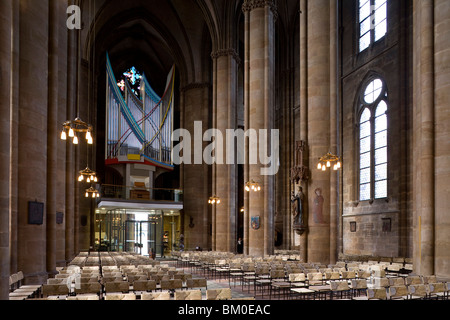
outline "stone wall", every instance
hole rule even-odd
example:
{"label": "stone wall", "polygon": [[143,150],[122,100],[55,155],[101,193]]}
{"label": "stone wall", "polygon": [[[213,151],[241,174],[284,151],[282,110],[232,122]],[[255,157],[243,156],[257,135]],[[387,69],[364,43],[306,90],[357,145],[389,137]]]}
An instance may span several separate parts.
{"label": "stone wall", "polygon": [[[408,29],[404,28],[405,23],[410,22],[410,8],[406,5],[407,1],[388,1],[388,32],[384,38],[373,44],[366,50],[359,52],[358,39],[359,29],[354,23],[357,19],[354,1],[342,1],[342,9],[342,65],[341,69],[342,133],[342,140],[344,164],[342,186],[343,210],[342,214],[343,246],[343,254],[370,254],[394,257],[399,256],[412,256],[412,249],[407,246],[408,236],[412,231],[407,210],[407,201],[405,196],[408,191],[407,181],[409,174],[406,169],[409,162],[408,141],[406,134],[411,126],[409,121],[411,89],[409,81],[411,73],[409,63],[410,49],[411,45],[408,41]],[[358,97],[371,77],[379,77],[385,82],[388,95],[388,198],[368,201],[359,201],[359,111]],[[383,219],[391,219],[391,228],[388,232],[383,230]],[[356,222],[356,232],[350,232],[350,222]]]}

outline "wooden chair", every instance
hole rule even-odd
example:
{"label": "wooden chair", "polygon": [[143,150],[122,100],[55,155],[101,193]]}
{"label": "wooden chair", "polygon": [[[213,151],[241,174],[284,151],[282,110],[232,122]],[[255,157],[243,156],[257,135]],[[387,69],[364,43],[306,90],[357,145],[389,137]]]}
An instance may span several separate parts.
{"label": "wooden chair", "polygon": [[254,290],[255,296],[257,293],[257,287],[260,287],[262,296],[264,295],[264,291],[265,287],[270,288],[271,283],[278,277],[281,277],[281,272],[284,279],[284,270],[277,270],[279,269],[270,270],[268,266],[264,266],[266,267],[260,268],[255,270],[255,276],[257,277],[254,282]]}
{"label": "wooden chair", "polygon": [[409,299],[420,300],[427,299],[429,295],[429,289],[428,285],[422,284],[416,284],[414,285],[409,285],[408,288],[409,295]]}
{"label": "wooden chair", "polygon": [[97,295],[80,295],[78,296],[69,296],[65,299],[68,300],[76,301],[79,300],[99,300],[99,296]]}
{"label": "wooden chair", "polygon": [[139,300],[170,300],[170,293],[168,292],[154,292],[150,293],[145,293],[141,294],[141,299]]}
{"label": "wooden chair", "polygon": [[373,284],[374,288],[388,288],[389,286],[389,279],[384,277],[374,277],[373,280]]}
{"label": "wooden chair", "polygon": [[136,296],[134,293],[130,293],[122,294],[114,293],[112,294],[106,294],[105,299],[106,300],[136,300]]}
{"label": "wooden chair", "polygon": [[330,299],[332,299],[336,297],[340,297],[337,299],[346,299],[343,297],[351,298],[351,289],[347,281],[330,281]]}
{"label": "wooden chair", "polygon": [[156,281],[154,280],[138,280],[133,282],[133,290],[136,291],[142,291],[144,292],[156,290],[157,286],[156,285]]}
{"label": "wooden chair", "polygon": [[436,275],[433,275],[429,276],[422,276],[422,282],[423,284],[438,283]]}
{"label": "wooden chair", "polygon": [[68,296],[70,292],[69,287],[65,284],[43,284],[42,287],[42,295],[43,297],[56,296],[60,297],[61,296]]}
{"label": "wooden chair", "polygon": [[446,293],[449,290],[446,290],[446,283],[441,282],[438,282],[434,283],[428,283],[429,291],[429,298],[432,299],[445,299],[448,297]]}
{"label": "wooden chair", "polygon": [[202,300],[202,294],[201,290],[187,290],[185,291],[175,291],[174,298],[174,300]]}
{"label": "wooden chair", "polygon": [[370,271],[366,270],[358,270],[356,273],[358,278],[361,279],[368,279],[372,276],[371,275]]}
{"label": "wooden chair", "polygon": [[387,300],[387,292],[386,288],[369,288],[367,291],[368,300]]}
{"label": "wooden chair", "polygon": [[331,281],[340,280],[341,275],[340,274],[339,272],[325,272],[324,275],[324,280],[327,281]]}
{"label": "wooden chair", "polygon": [[341,271],[341,279],[349,280],[357,278],[356,277],[356,272],[354,271]]}
{"label": "wooden chair", "polygon": [[[229,281],[229,286],[231,282],[231,280],[240,279],[243,275],[243,273],[240,261],[230,261],[229,268],[229,273],[228,277]],[[234,286],[236,286],[236,281],[234,281]]]}
{"label": "wooden chair", "polygon": [[220,289],[210,289],[206,290],[206,300],[230,300],[232,295],[231,294],[231,288],[224,288]]}
{"label": "wooden chair", "polygon": [[97,283],[81,283],[79,288],[75,287],[75,292],[77,295],[82,294],[100,294],[101,290],[102,290],[101,286],[99,282],[95,282]]}
{"label": "wooden chair", "polygon": [[48,279],[47,280],[47,284],[65,284],[67,283],[67,279],[65,278],[50,278]]}
{"label": "wooden chair", "polygon": [[163,290],[175,291],[177,289],[181,289],[182,287],[182,281],[179,279],[171,279],[167,280],[161,280],[160,285],[161,292]]}
{"label": "wooden chair", "polygon": [[419,275],[415,276],[409,276],[405,278],[406,284],[407,286],[412,285],[422,284],[423,282],[421,276],[417,276]]}
{"label": "wooden chair", "polygon": [[306,275],[307,281],[309,286],[320,285],[322,285],[324,281],[322,273],[315,272],[313,273],[307,273],[307,277]]}
{"label": "wooden chair", "polygon": [[389,289],[389,299],[392,300],[405,300],[409,299],[409,293],[407,288],[406,285],[402,285],[398,286],[390,286]]}
{"label": "wooden chair", "polygon": [[389,282],[389,286],[400,286],[405,285],[405,281],[404,278],[400,277],[390,277],[392,278],[388,278]]}
{"label": "wooden chair", "polygon": [[367,295],[356,296],[352,297],[352,300],[387,300],[387,292],[386,288],[368,288],[366,292],[367,292]]}
{"label": "wooden chair", "polygon": [[129,283],[126,281],[115,281],[113,282],[109,282],[105,283],[105,289],[106,293],[110,293],[115,292],[115,293],[119,292],[124,293],[129,293]]}
{"label": "wooden chair", "polygon": [[363,293],[365,297],[366,296],[367,290],[367,281],[364,279],[352,279],[351,282],[352,297],[360,296]]}
{"label": "wooden chair", "polygon": [[194,278],[190,279],[187,279],[186,282],[186,288],[189,289],[199,288],[203,288],[207,289],[207,279],[205,278]]}

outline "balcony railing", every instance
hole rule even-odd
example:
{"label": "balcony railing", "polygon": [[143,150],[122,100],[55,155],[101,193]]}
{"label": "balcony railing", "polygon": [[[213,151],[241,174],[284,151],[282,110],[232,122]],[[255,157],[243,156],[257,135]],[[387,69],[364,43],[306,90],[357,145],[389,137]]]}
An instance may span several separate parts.
{"label": "balcony railing", "polygon": [[148,188],[132,186],[112,185],[107,184],[103,184],[101,187],[101,198],[112,199],[135,200],[160,201],[166,201],[183,202],[183,191],[179,189],[153,188]]}

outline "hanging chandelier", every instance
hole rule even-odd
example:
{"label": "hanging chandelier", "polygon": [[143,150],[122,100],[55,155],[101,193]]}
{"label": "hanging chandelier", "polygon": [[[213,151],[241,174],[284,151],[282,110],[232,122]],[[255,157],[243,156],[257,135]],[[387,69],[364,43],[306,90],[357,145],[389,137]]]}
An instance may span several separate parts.
{"label": "hanging chandelier", "polygon": [[98,179],[96,175],[96,172],[87,167],[83,170],[79,171],[79,175],[78,180],[80,182],[84,181],[86,176],[86,182],[89,183],[94,182],[98,182]]}
{"label": "hanging chandelier", "polygon": [[61,140],[67,140],[68,137],[73,139],[72,142],[76,145],[79,143],[78,134],[85,134],[85,138],[88,144],[93,144],[92,133],[93,129],[92,125],[88,124],[77,117],[75,120],[70,121],[70,120],[66,121],[63,125],[63,129],[61,133]]}
{"label": "hanging chandelier", "polygon": [[318,170],[326,171],[328,169],[326,168],[331,168],[332,163],[333,165],[333,170],[336,171],[341,168],[342,165],[339,157],[329,152],[326,155],[320,158],[317,167]]}
{"label": "hanging chandelier", "polygon": [[258,183],[253,180],[247,182],[245,186],[245,190],[248,192],[252,191],[250,190],[257,192],[261,190],[261,188]]}
{"label": "hanging chandelier", "polygon": [[212,205],[220,204],[221,201],[220,198],[215,195],[211,197],[209,197],[208,203]]}
{"label": "hanging chandelier", "polygon": [[96,198],[100,197],[100,195],[98,191],[98,190],[91,186],[88,190],[87,188],[85,192],[85,197],[87,198],[91,197],[92,198]]}

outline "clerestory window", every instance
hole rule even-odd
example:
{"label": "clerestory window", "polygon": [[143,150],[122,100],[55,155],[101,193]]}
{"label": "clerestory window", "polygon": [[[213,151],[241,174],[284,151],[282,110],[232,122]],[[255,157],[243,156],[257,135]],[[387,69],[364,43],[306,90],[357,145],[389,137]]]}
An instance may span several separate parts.
{"label": "clerestory window", "polygon": [[379,40],[385,36],[387,32],[387,0],[359,0],[359,52],[361,52],[368,48],[371,44]]}

